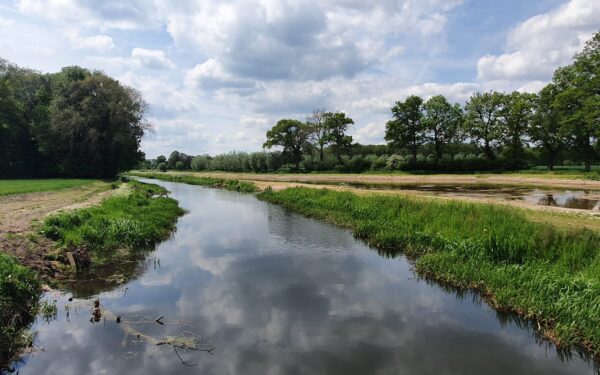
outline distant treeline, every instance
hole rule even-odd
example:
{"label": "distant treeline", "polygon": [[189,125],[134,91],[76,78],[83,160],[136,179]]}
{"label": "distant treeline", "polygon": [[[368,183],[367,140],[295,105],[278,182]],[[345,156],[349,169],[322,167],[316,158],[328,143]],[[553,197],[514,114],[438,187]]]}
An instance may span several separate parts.
{"label": "distant treeline", "polygon": [[111,177],[138,164],[144,157],[139,148],[141,139],[148,126],[144,117],[146,106],[139,93],[100,72],[94,72],[75,66],[63,68],[59,73],[45,74],[18,67],[0,58],[0,177],[50,177],[54,176],[85,177]]}
{"label": "distant treeline", "polygon": [[512,170],[545,164],[550,171],[557,165],[583,165],[587,171],[599,160],[600,116],[600,33],[596,33],[570,65],[557,69],[551,82],[537,94],[520,92],[504,93],[493,91],[473,94],[464,106],[452,104],[441,94],[425,100],[417,96],[410,96],[403,101],[399,101],[391,108],[392,118],[386,125],[385,138],[387,145],[362,145],[354,143],[352,137],[347,134],[354,121],[344,113],[315,110],[304,122],[292,119],[282,119],[266,133],[265,149],[276,147],[282,151],[272,152],[235,152],[213,156],[204,155],[193,157],[177,152],[144,162],[141,168],[211,170],[247,172],[288,171],[335,171],[358,172],[369,170],[479,171],[490,170]]}

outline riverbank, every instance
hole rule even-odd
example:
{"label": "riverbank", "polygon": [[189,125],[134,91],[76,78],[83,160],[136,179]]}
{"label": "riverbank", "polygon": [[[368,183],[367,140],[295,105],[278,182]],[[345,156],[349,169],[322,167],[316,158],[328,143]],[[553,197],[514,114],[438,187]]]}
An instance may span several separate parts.
{"label": "riverbank", "polygon": [[560,345],[582,347],[597,358],[600,351],[600,328],[596,323],[600,313],[600,232],[585,228],[574,229],[533,221],[519,209],[463,202],[427,200],[395,195],[363,195],[322,189],[291,188],[278,191],[267,189],[260,198],[312,217],[320,218],[351,229],[357,237],[364,239],[387,255],[396,256],[401,252],[415,259],[415,268],[418,273],[461,288],[477,289],[497,310],[517,313],[536,322],[543,336]]}
{"label": "riverbank", "polygon": [[[26,194],[1,197],[6,203],[0,211],[2,218],[0,222],[0,301],[2,337],[0,341],[0,368],[5,368],[21,348],[31,344],[31,337],[26,330],[38,311],[37,299],[41,293],[41,281],[52,284],[65,273],[74,271],[85,272],[92,267],[113,262],[118,262],[133,257],[141,250],[150,248],[171,234],[177,220],[184,212],[174,199],[165,197],[167,190],[156,185],[131,181],[118,186],[99,182],[75,189],[66,189],[59,192]],[[25,207],[33,207],[30,211]]]}

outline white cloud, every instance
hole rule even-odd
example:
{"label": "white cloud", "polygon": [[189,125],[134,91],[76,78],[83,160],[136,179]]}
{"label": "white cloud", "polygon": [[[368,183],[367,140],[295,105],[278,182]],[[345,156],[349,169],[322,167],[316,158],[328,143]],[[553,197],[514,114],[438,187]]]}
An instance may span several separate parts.
{"label": "white cloud", "polygon": [[255,87],[256,83],[248,79],[238,79],[231,74],[226,72],[220,63],[220,62],[215,59],[211,58],[202,63],[197,65],[186,73],[185,80],[190,87],[199,88],[210,91],[222,88],[239,89],[247,89]]}
{"label": "white cloud", "polygon": [[140,48],[133,48],[131,53],[131,57],[142,65],[149,68],[154,69],[175,69],[176,67],[175,63],[168,58],[165,53],[161,50],[156,50]]}
{"label": "white cloud", "polygon": [[548,80],[557,67],[569,63],[575,53],[581,50],[585,42],[599,28],[600,10],[600,0],[571,0],[566,3],[547,13],[531,17],[512,30],[509,34],[507,44],[507,52],[500,55],[486,55],[479,59],[477,66],[479,79],[488,81],[501,80],[519,80],[523,81],[540,80]]}
{"label": "white cloud", "polygon": [[111,50],[115,48],[115,44],[112,38],[106,34],[102,34],[87,36],[81,36],[78,30],[74,29],[63,29],[62,33],[70,42],[73,47],[77,49],[88,49],[97,51],[104,52]]}

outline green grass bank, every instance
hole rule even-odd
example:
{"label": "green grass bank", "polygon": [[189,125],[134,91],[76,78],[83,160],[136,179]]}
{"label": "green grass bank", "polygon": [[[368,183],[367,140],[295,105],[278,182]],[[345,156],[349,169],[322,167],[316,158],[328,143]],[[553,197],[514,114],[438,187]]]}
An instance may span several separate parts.
{"label": "green grass bank", "polygon": [[573,229],[532,221],[519,209],[490,205],[452,201],[444,201],[382,195],[356,195],[352,193],[304,188],[291,188],[275,192],[268,190],[258,195],[262,200],[278,204],[308,216],[324,219],[352,230],[357,237],[364,239],[388,256],[398,256],[401,252],[414,259],[417,272],[460,288],[472,288],[482,292],[496,309],[518,313],[537,322],[543,334],[557,344],[565,346],[572,345],[583,348],[598,359],[600,349],[600,233],[589,229]]}
{"label": "green grass bank", "polygon": [[7,195],[19,194],[57,190],[85,185],[97,181],[92,179],[10,179],[8,180],[0,180],[0,196]]}
{"label": "green grass bank", "polygon": [[155,173],[151,172],[147,173],[131,172],[127,175],[172,182],[177,182],[195,185],[217,188],[223,188],[227,190],[245,193],[253,193],[257,191],[256,186],[250,182],[235,180],[207,177],[203,177],[184,175],[173,175],[162,173]]}
{"label": "green grass bank", "polygon": [[10,360],[23,348],[32,345],[32,336],[26,328],[34,321],[37,312],[38,300],[41,293],[41,284],[37,276],[29,269],[19,264],[14,257],[0,253],[0,372],[9,365]]}
{"label": "green grass bank", "polygon": [[64,247],[77,249],[85,248],[91,256],[92,263],[104,263],[119,257],[126,256],[131,251],[150,248],[160,241],[168,237],[174,229],[177,220],[184,212],[178,205],[176,200],[162,196],[168,193],[166,189],[156,185],[130,181],[129,185],[131,190],[128,194],[112,196],[106,199],[98,206],[58,214],[48,217],[44,222],[41,228],[41,232]]}

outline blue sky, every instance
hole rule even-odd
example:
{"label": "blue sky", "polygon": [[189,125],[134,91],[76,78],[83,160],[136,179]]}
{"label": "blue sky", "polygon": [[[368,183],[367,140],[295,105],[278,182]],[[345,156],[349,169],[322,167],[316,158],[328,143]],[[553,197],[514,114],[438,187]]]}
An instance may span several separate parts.
{"label": "blue sky", "polygon": [[345,112],[357,122],[350,134],[360,143],[383,143],[384,128],[393,102],[412,94],[427,97],[441,93],[461,104],[475,91],[502,90],[536,91],[549,81],[555,68],[566,64],[600,26],[600,0],[373,0],[223,0],[219,1],[115,0],[0,0],[0,56],[19,65],[51,73],[67,65],[77,65],[100,70],[141,91],[150,106],[149,118],[155,130],[143,140],[143,150],[151,157],[177,150],[191,154],[216,153],[238,150],[254,151],[260,149],[266,132],[279,118],[296,118],[302,120],[316,108]]}

